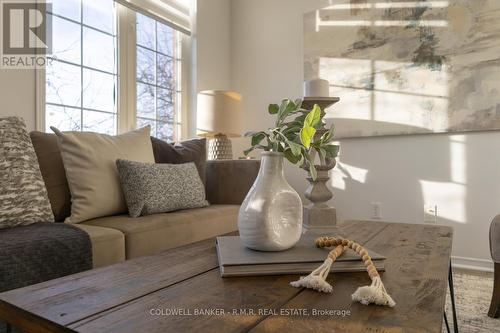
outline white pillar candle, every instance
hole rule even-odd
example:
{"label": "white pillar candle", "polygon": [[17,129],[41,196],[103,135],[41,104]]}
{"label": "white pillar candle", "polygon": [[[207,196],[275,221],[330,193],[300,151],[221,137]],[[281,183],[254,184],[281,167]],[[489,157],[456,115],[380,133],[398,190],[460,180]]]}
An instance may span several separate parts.
{"label": "white pillar candle", "polygon": [[322,79],[314,79],[312,80],[304,81],[304,97],[329,97],[329,81]]}

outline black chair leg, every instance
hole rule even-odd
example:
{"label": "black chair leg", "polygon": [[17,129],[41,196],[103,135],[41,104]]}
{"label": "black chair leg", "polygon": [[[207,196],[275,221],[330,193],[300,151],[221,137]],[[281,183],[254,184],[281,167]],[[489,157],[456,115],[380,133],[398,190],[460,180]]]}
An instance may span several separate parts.
{"label": "black chair leg", "polygon": [[451,333],[447,317],[446,312],[444,312],[444,319],[446,327],[448,333]]}
{"label": "black chair leg", "polygon": [[453,324],[454,333],[459,333],[458,327],[458,323],[456,311],[455,300],[454,291],[453,280],[453,276],[451,264],[450,260],[449,275],[448,280],[449,284],[450,294],[452,306]]}
{"label": "black chair leg", "polygon": [[12,333],[12,328],[11,324],[7,323],[6,326],[6,333]]}

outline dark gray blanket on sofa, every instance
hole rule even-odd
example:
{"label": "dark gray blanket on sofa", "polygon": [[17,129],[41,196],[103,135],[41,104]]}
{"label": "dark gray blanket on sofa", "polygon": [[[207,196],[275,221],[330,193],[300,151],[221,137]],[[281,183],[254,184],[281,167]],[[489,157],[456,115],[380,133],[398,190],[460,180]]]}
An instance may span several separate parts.
{"label": "dark gray blanket on sofa", "polygon": [[92,265],[92,251],[90,238],[87,233],[72,225],[60,223],[36,223],[30,225],[0,230],[0,292],[18,288],[91,269]]}

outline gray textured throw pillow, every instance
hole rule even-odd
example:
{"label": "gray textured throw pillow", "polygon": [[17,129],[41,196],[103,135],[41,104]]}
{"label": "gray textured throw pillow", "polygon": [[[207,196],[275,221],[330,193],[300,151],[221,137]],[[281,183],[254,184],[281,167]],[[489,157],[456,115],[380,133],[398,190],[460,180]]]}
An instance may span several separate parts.
{"label": "gray textured throw pillow", "polygon": [[39,167],[36,155],[23,119],[18,117],[5,117],[0,119],[0,229],[39,222],[53,222],[54,218],[43,179]]}
{"label": "gray textured throw pillow", "polygon": [[136,217],[153,214],[169,212],[177,210],[204,207],[208,205],[205,196],[205,189],[194,163],[176,164],[155,164],[129,161],[118,159],[116,163],[123,191],[129,212],[129,216]]}

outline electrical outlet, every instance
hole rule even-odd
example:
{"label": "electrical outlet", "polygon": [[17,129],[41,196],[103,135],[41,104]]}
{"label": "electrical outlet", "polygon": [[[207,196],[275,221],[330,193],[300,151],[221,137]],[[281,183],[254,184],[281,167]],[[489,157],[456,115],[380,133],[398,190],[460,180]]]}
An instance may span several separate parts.
{"label": "electrical outlet", "polygon": [[424,223],[435,224],[437,224],[438,208],[436,204],[424,204]]}
{"label": "electrical outlet", "polygon": [[372,214],[371,219],[381,219],[381,203],[379,202],[371,202]]}

